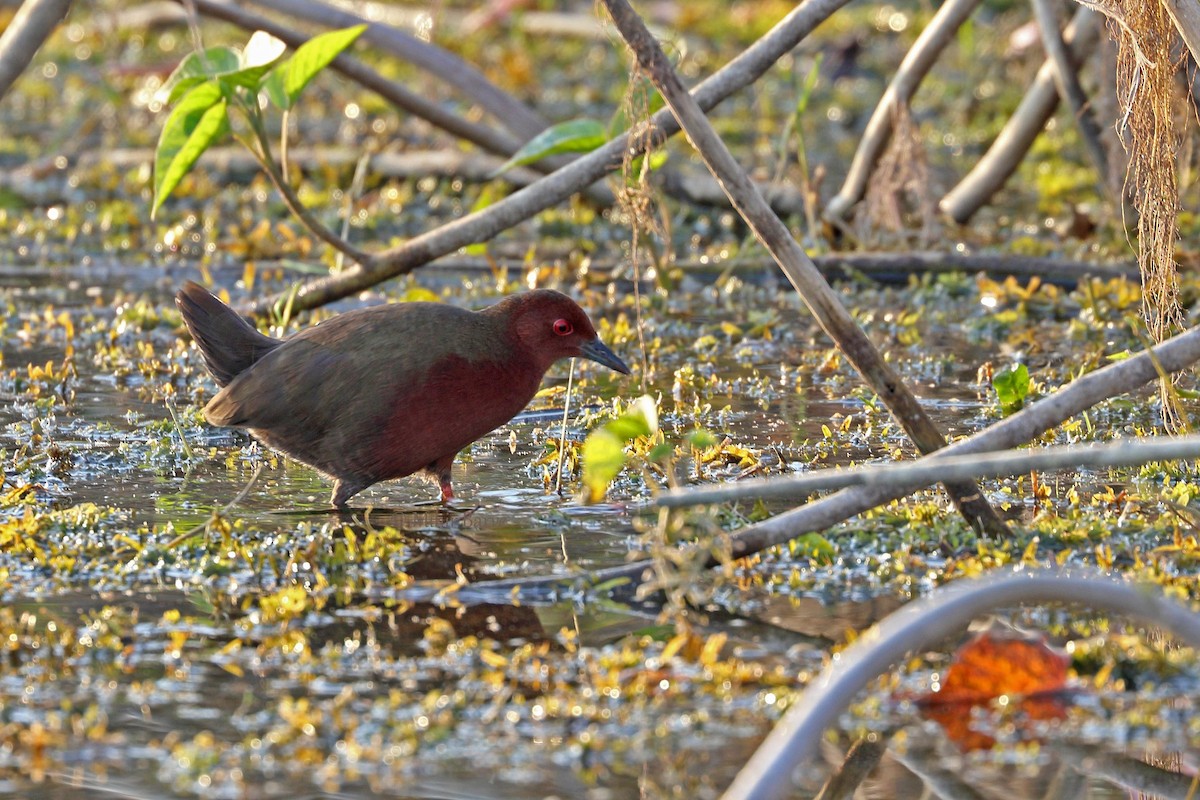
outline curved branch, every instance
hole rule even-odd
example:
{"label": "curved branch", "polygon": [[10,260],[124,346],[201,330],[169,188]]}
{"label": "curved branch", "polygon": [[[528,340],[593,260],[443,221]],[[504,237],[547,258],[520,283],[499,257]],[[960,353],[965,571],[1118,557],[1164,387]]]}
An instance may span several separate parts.
{"label": "curved branch", "polygon": [[299,219],[308,230],[320,239],[355,262],[361,263],[369,258],[369,254],[356,248],[322,223],[307,208],[280,174],[269,154],[265,137],[261,135],[261,128],[258,145],[262,150],[247,144],[247,149],[254,155],[259,164],[279,193],[288,209]]}
{"label": "curved branch", "polygon": [[787,795],[795,768],[816,753],[821,735],[860,691],[909,652],[935,645],[984,613],[1019,604],[1052,602],[1075,603],[1136,618],[1154,627],[1164,628],[1193,647],[1200,648],[1200,615],[1152,587],[1131,585],[1090,571],[1074,575],[1055,570],[1039,570],[1031,573],[958,580],[895,612],[841,653],[840,658],[813,680],[764,741],[722,796],[723,800],[763,800]]}
{"label": "curved branch", "polygon": [[267,7],[294,18],[300,18],[333,28],[343,28],[366,23],[370,25],[361,38],[437,77],[459,90],[476,102],[522,141],[528,140],[548,127],[548,122],[532,109],[495,86],[480,72],[467,62],[450,52],[390,26],[371,22],[355,14],[311,0],[253,0],[256,5]]}
{"label": "curved branch", "polygon": [[[397,107],[481,148],[505,157],[511,156],[520,146],[515,140],[492,129],[467,120],[446,110],[438,104],[411,91],[399,83],[386,79],[358,59],[344,54],[339,56],[330,64],[333,69],[376,93]],[[303,44],[311,37],[265,17],[246,11],[240,7],[218,0],[192,0],[198,12],[204,15],[229,22],[247,30],[263,30],[294,48]]]}
{"label": "curved branch", "polygon": [[895,76],[880,100],[865,130],[842,187],[838,193],[827,205],[825,217],[832,220],[843,219],[852,206],[863,197],[871,174],[891,135],[893,113],[897,107],[908,103],[923,79],[947,45],[952,41],[958,29],[982,0],[950,0],[941,6],[903,60]]}

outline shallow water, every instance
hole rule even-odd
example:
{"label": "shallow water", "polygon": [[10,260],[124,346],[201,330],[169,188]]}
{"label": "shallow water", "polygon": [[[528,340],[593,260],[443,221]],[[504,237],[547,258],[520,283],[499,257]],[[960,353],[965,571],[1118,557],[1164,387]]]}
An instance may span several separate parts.
{"label": "shallow water", "polygon": [[[688,618],[697,636],[724,637],[718,655],[657,660],[678,629],[661,616],[661,597],[637,605],[571,591],[515,606],[470,586],[493,578],[564,575],[621,563],[643,549],[645,486],[631,478],[617,484],[607,505],[583,506],[547,491],[537,460],[562,411],[556,398],[479,442],[456,465],[456,507],[433,505],[434,488],[406,479],[374,487],[348,515],[327,511],[328,483],[309,469],[275,458],[239,433],[215,430],[197,420],[192,392],[207,382],[172,344],[169,326],[114,332],[124,297],[162,308],[187,273],[108,267],[97,272],[6,269],[4,297],[15,308],[0,350],[8,370],[62,359],[66,345],[50,325],[15,335],[49,303],[75,320],[76,369],[70,403],[45,407],[19,392],[0,414],[12,483],[33,482],[37,515],[95,504],[94,516],[50,525],[45,547],[61,536],[58,560],[7,556],[3,630],[10,642],[0,699],[0,789],[24,797],[539,797],[718,796],[796,692],[818,672],[833,648],[934,584],[933,577],[899,581],[883,567],[896,560],[879,520],[847,525],[832,564],[777,552],[746,568],[744,585],[718,583]],[[797,798],[816,795],[854,740],[867,733],[892,744],[864,786],[878,796],[1124,797],[1123,785],[1186,797],[1199,737],[1194,664],[1155,671],[1132,667],[1126,693],[1082,691],[1066,700],[1062,717],[1029,726],[1010,714],[977,710],[974,729],[991,744],[965,751],[892,689],[919,690],[931,667],[918,664],[847,712],[819,760],[798,770]],[[719,366],[711,410],[692,414],[686,389],[672,408],[664,390],[664,426],[685,431],[698,422],[758,454],[758,468],[724,465],[709,477],[833,466],[890,457],[904,439],[856,393],[844,367],[780,373],[778,364],[814,359],[807,318],[793,331],[785,317],[770,340],[742,341]],[[973,383],[979,355],[956,336],[910,375],[936,422],[955,435],[975,430],[994,416],[991,402]],[[160,355],[159,371],[115,373],[95,352],[107,335],[130,353],[144,340]],[[683,345],[662,355],[658,379],[694,358],[686,342],[722,321],[742,324],[734,304],[684,324]],[[1100,622],[1084,614],[1032,610],[1010,615],[1018,624],[1087,636]],[[847,417],[876,421],[871,431],[829,437]],[[581,392],[593,414],[614,389],[597,383]],[[161,387],[172,387],[181,424],[173,425]],[[919,557],[930,570],[947,565],[935,546]],[[15,523],[28,507],[14,502],[2,514]],[[1008,512],[1018,522],[1031,512],[1019,503]],[[999,482],[987,488],[994,499],[1010,497]],[[946,663],[945,653],[926,655],[932,669]],[[1170,768],[1160,771],[1133,762],[1149,758]],[[557,367],[548,382],[564,384],[566,371]],[[570,436],[585,434],[577,414]]]}

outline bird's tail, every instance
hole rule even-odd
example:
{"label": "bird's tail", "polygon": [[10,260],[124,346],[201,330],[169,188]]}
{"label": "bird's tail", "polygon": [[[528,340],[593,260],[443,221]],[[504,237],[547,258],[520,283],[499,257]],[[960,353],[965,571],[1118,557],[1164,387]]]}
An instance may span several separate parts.
{"label": "bird's tail", "polygon": [[261,334],[231,308],[195,282],[189,281],[178,292],[175,299],[185,324],[203,355],[207,368],[220,386],[224,387],[238,375],[280,345],[282,341]]}

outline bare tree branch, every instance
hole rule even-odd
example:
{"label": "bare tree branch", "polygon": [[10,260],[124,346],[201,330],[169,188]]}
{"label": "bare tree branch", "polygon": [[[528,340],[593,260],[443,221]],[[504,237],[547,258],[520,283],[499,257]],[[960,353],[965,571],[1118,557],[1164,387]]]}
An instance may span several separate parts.
{"label": "bare tree branch", "polygon": [[1050,470],[1067,468],[1132,466],[1157,461],[1200,458],[1200,435],[1174,438],[1150,439],[1123,439],[1099,445],[1051,447],[1026,451],[1010,451],[924,459],[913,462],[875,465],[846,470],[821,470],[804,475],[741,481],[731,484],[672,490],[657,497],[653,504],[660,507],[675,507],[749,499],[796,498],[817,491],[845,488],[851,486],[876,486],[907,490],[949,480],[963,480],[1014,475],[1034,470]]}
{"label": "bare tree branch", "polygon": [[25,0],[0,38],[0,97],[4,96],[12,85],[28,66],[41,46],[65,16],[71,4],[69,0]]}
{"label": "bare tree branch", "polygon": [[828,204],[824,214],[827,219],[839,220],[845,218],[851,207],[863,197],[872,171],[884,150],[891,135],[893,113],[898,106],[907,105],[923,79],[947,45],[952,41],[958,29],[982,0],[949,0],[943,3],[908,53],[875,109],[860,142],[841,190]]}
{"label": "bare tree branch", "polygon": [[[868,385],[875,391],[922,453],[929,453],[945,446],[945,439],[899,376],[886,364],[879,352],[851,316],[810,259],[755,187],[677,76],[660,46],[626,0],[602,0],[622,36],[637,56],[638,64],[659,90],[706,165],[721,184],[736,210],[771,254],[827,334],[852,363]],[[995,536],[1009,535],[1008,529],[972,482],[948,482],[945,488],[960,511],[974,528]]]}

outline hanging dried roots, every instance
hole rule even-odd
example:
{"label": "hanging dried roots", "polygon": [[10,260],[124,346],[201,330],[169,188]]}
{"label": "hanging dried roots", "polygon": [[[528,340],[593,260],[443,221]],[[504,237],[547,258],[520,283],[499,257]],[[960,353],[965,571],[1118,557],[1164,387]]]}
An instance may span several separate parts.
{"label": "hanging dried roots", "polygon": [[880,160],[869,183],[864,200],[864,214],[861,220],[866,230],[859,232],[865,236],[867,231],[882,229],[898,232],[906,230],[906,213],[915,213],[922,223],[919,237],[921,245],[929,245],[937,235],[936,201],[930,187],[928,161],[917,127],[913,121],[907,103],[899,102],[892,108],[892,133],[887,150]]}
{"label": "hanging dried roots", "polygon": [[1171,54],[1178,35],[1164,4],[1158,0],[1106,0],[1096,3],[1085,3],[1108,16],[1110,33],[1118,45],[1117,66],[1117,96],[1122,108],[1117,130],[1130,159],[1126,179],[1139,219],[1137,224],[1139,260],[1143,283],[1143,316],[1153,340],[1162,341],[1182,327],[1175,248],[1178,231],[1179,203],[1176,170],[1176,156],[1181,136],[1176,126],[1175,60]]}

